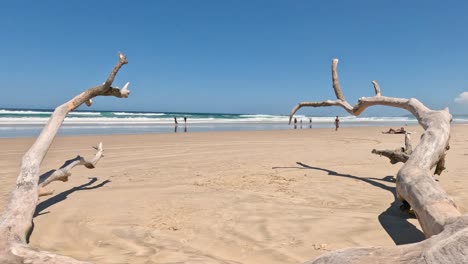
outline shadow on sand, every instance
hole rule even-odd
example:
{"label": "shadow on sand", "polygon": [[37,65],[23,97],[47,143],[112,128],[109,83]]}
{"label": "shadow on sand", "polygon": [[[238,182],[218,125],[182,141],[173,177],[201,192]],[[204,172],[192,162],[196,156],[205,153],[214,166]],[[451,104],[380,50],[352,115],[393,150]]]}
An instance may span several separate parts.
{"label": "shadow on sand", "polygon": [[48,199],[41,202],[37,205],[36,210],[34,214],[34,217],[49,213],[49,211],[45,212],[43,212],[43,211],[51,206],[64,200],[67,199],[68,195],[77,191],[80,191],[96,189],[101,187],[105,185],[110,182],[110,180],[106,180],[94,186],[90,186],[97,181],[97,177],[91,177],[93,178],[88,178],[90,181],[86,183],[79,186],[74,187],[68,190],[62,192]]}
{"label": "shadow on sand", "polygon": [[273,169],[284,168],[309,169],[327,172],[331,176],[349,178],[361,181],[390,192],[394,195],[394,200],[388,208],[378,216],[379,221],[384,229],[392,239],[396,245],[406,244],[419,242],[425,239],[423,232],[422,232],[412,224],[407,221],[411,216],[401,211],[400,208],[401,202],[397,200],[396,193],[396,187],[391,187],[381,182],[395,183],[395,178],[392,176],[387,176],[381,179],[377,178],[371,178],[359,177],[354,175],[338,173],[338,172],[319,167],[315,167],[299,162],[295,162],[301,167],[273,167]]}
{"label": "shadow on sand", "polygon": [[[53,205],[63,201],[67,199],[68,195],[77,191],[82,191],[96,189],[102,187],[111,181],[110,180],[106,180],[96,185],[90,186],[95,183],[98,179],[95,177],[91,177],[93,178],[88,178],[89,182],[62,192],[50,198],[39,203],[36,207],[35,214],[34,212],[33,220],[38,216],[43,215],[48,213],[50,211],[42,212]],[[34,220],[30,231],[27,236],[27,241],[29,244],[29,239],[34,229]],[[50,173],[50,171],[46,173],[44,174]]]}

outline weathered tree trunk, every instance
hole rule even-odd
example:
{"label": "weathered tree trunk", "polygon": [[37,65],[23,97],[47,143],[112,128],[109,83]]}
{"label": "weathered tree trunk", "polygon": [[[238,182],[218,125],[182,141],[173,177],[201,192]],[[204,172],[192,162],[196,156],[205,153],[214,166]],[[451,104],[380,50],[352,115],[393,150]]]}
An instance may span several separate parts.
{"label": "weathered tree trunk", "polygon": [[290,121],[297,110],[305,106],[311,107],[340,106],[353,115],[360,115],[368,106],[382,105],[406,109],[416,117],[419,123],[425,130],[418,145],[413,150],[409,142],[409,137],[405,141],[405,149],[394,151],[374,151],[375,153],[389,157],[392,163],[401,162],[405,163],[397,174],[396,185],[398,199],[410,205],[418,219],[427,239],[419,243],[390,247],[350,248],[329,253],[321,256],[310,263],[462,263],[468,263],[468,215],[462,216],[451,198],[434,179],[431,170],[435,165],[438,175],[443,170],[445,162],[445,154],[449,147],[450,125],[452,118],[447,108],[439,111],[429,109],[416,99],[395,98],[382,96],[378,82],[373,81],[376,96],[360,98],[355,106],[351,106],[344,98],[338,80],[337,66],[338,60],[334,59],[332,63],[332,72],[333,86],[337,99],[320,102],[302,102],[293,108],[290,115]]}
{"label": "weathered tree trunk", "polygon": [[38,195],[46,195],[52,193],[44,190],[44,187],[53,181],[66,181],[71,174],[70,170],[77,165],[83,165],[89,168],[93,168],[102,156],[102,142],[97,148],[97,153],[90,162],[79,156],[67,162],[64,166],[50,175],[39,184],[39,177],[40,165],[67,114],[84,103],[90,107],[93,97],[100,96],[113,96],[121,98],[125,98],[129,96],[128,83],[121,89],[112,86],[115,76],[123,65],[128,63],[126,57],[119,52],[119,61],[114,67],[106,81],[101,85],[90,88],[55,109],[46,125],[31,147],[22,158],[20,170],[15,187],[0,219],[0,263],[14,264],[19,263],[31,263],[35,264],[50,263],[86,263],[71,258],[35,249],[27,245],[27,238],[32,226],[32,220],[38,200]]}

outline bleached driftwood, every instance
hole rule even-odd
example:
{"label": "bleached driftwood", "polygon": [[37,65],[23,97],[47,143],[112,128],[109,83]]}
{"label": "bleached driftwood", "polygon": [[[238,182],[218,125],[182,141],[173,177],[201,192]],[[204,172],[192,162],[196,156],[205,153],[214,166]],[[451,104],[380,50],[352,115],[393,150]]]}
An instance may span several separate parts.
{"label": "bleached driftwood", "polygon": [[[450,127],[452,117],[447,108],[439,111],[429,109],[416,99],[395,98],[382,96],[377,82],[373,82],[376,95],[371,97],[361,97],[355,106],[351,106],[344,98],[338,79],[337,66],[338,60],[334,59],[332,63],[332,74],[333,86],[337,99],[318,102],[302,102],[293,108],[290,115],[290,122],[295,112],[305,106],[311,107],[340,106],[353,115],[360,115],[368,106],[381,105],[406,109],[414,115],[424,130],[419,143],[413,150],[407,153],[403,151],[401,157],[394,160],[406,162],[397,174],[396,187],[398,199],[410,205],[418,219],[427,239],[419,243],[389,247],[352,248],[331,252],[319,257],[309,263],[450,263],[468,263],[468,215],[462,216],[451,197],[446,193],[434,179],[430,169],[436,166],[442,168],[444,164],[445,154],[449,147]],[[406,150],[411,149],[406,144]]]}
{"label": "bleached driftwood", "polygon": [[89,106],[92,104],[92,98],[99,96],[113,96],[121,98],[125,98],[129,96],[128,83],[121,89],[112,86],[115,77],[122,66],[128,63],[126,57],[119,52],[119,60],[103,84],[88,89],[56,108],[34,143],[22,158],[20,170],[15,187],[0,219],[0,263],[17,264],[21,263],[42,264],[63,264],[86,263],[78,260],[33,248],[27,245],[27,238],[32,226],[32,220],[38,200],[38,195],[48,193],[42,189],[51,182],[59,180],[66,181],[72,168],[77,165],[83,165],[89,168],[93,168],[102,156],[102,143],[97,148],[97,152],[91,162],[79,157],[68,161],[65,166],[53,173],[39,184],[39,176],[40,166],[52,142],[67,114],[84,103]]}
{"label": "bleached driftwood", "polygon": [[405,163],[409,158],[409,155],[406,153],[404,148],[398,148],[400,149],[390,150],[372,150],[372,153],[375,154],[387,157],[389,158],[391,163],[394,164],[401,162]]}
{"label": "bleached driftwood", "polygon": [[96,148],[94,147],[97,151],[95,155],[92,160],[87,160],[79,155],[76,157],[65,162],[65,164],[60,168],[47,175],[43,179],[39,179],[39,187],[38,196],[44,196],[53,194],[53,190],[49,191],[45,190],[45,186],[49,184],[54,181],[60,181],[64,182],[68,181],[68,177],[71,176],[71,169],[78,165],[82,165],[89,169],[93,169],[97,163],[103,156],[103,145],[101,141]]}
{"label": "bleached driftwood", "polygon": [[[412,147],[408,133],[405,133],[405,146],[406,147],[393,150],[379,150],[373,149],[371,153],[375,154],[389,158],[391,163],[394,164],[400,162],[405,163],[409,158],[412,152]],[[436,175],[440,175],[445,168],[445,152],[436,164],[436,168],[434,174]],[[447,149],[448,151],[448,146]]]}
{"label": "bleached driftwood", "polygon": [[405,163],[409,158],[412,152],[412,147],[408,133],[405,133],[405,146],[406,147],[393,150],[379,150],[373,149],[371,153],[386,157],[390,159],[391,164],[395,164],[399,162]]}

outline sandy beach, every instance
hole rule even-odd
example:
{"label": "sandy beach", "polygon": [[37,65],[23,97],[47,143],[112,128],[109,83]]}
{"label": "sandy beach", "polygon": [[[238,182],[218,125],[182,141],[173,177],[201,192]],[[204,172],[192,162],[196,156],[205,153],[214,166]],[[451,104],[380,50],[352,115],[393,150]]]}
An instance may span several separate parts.
{"label": "sandy beach", "polygon": [[[402,164],[391,165],[387,159],[370,153],[372,149],[394,149],[404,145],[404,135],[382,135],[383,127],[344,128],[336,132],[330,129],[312,129],[273,131],[248,131],[102,136],[73,136],[56,138],[42,166],[42,173],[60,167],[64,161],[79,154],[88,157],[94,154],[92,147],[102,140],[106,154],[94,170],[76,166],[69,181],[50,184],[49,189],[55,189],[54,195],[40,199],[30,244],[57,253],[99,263],[300,263],[332,250],[348,247],[404,244],[419,241],[424,238],[416,219],[409,219],[399,209],[400,203],[395,201],[394,177]],[[451,148],[447,155],[446,170],[439,178],[439,183],[455,201],[462,213],[466,213],[468,204],[467,125],[453,125],[452,129]],[[33,138],[0,139],[0,209],[4,207],[17,176],[21,157],[33,142]],[[408,127],[415,146],[423,130],[418,127]]]}

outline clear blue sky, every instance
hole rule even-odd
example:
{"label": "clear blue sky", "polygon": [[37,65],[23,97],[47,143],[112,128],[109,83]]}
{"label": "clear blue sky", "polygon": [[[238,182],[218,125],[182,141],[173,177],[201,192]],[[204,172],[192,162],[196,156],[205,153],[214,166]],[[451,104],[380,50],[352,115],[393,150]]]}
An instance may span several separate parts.
{"label": "clear blue sky", "polygon": [[[123,51],[130,62],[120,72],[114,85],[122,86],[127,80],[131,82],[132,96],[125,100],[113,98],[97,98],[92,109],[127,110],[287,114],[298,101],[334,99],[330,76],[330,62],[335,56],[340,59],[339,69],[341,83],[346,97],[353,105],[358,97],[373,95],[371,80],[378,79],[385,96],[416,97],[429,106],[435,108],[450,107],[453,113],[468,113],[468,106],[454,102],[455,97],[468,89],[468,1],[267,1],[203,1],[115,1],[3,1],[0,5],[0,79],[2,83],[0,107],[29,108],[52,108],[90,86],[102,83],[117,60],[116,51]],[[300,113],[313,114],[344,114],[342,109],[309,109]],[[389,108],[376,108],[368,114],[387,115],[405,113]]]}

